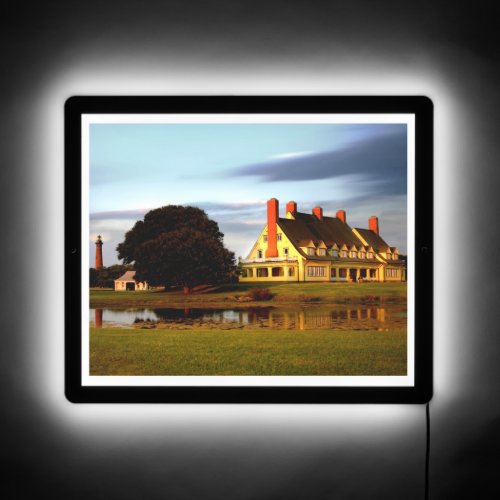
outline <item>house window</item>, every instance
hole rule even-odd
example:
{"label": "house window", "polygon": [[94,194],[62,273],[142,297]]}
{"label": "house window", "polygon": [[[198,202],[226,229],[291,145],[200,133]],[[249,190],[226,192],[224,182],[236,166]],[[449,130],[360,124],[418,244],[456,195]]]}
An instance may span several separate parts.
{"label": "house window", "polygon": [[357,255],[355,254],[358,254],[354,251],[350,251],[349,253],[349,257],[351,258],[355,258]]}
{"label": "house window", "polygon": [[387,253],[386,256],[387,260],[391,260],[392,259],[392,255],[389,253]]}
{"label": "house window", "polygon": [[288,268],[288,275],[289,277],[293,277],[295,275],[295,271],[293,267],[289,267],[291,268]]}
{"label": "house window", "polygon": [[321,256],[325,256],[326,254],[326,249],[320,248],[318,251],[318,255]]}
{"label": "house window", "polygon": [[347,269],[339,269],[339,278],[346,278],[347,276]]}
{"label": "house window", "polygon": [[281,267],[273,267],[271,273],[272,276],[275,277],[284,276],[284,269]]}
{"label": "house window", "polygon": [[307,269],[307,276],[310,277],[326,277],[326,270],[327,268],[323,266],[308,266]]}
{"label": "house window", "polygon": [[369,259],[373,259],[374,255],[373,252],[368,252],[367,254],[367,258]]}
{"label": "house window", "polygon": [[308,255],[313,256],[315,255],[315,249],[310,247],[308,247]]}
{"label": "house window", "polygon": [[242,277],[245,278],[249,278],[253,277],[253,270],[251,269],[242,269],[241,274]]}
{"label": "house window", "polygon": [[364,259],[366,255],[365,252],[360,252],[359,254],[359,258]]}
{"label": "house window", "polygon": [[396,253],[393,254],[393,259],[396,260],[400,259],[399,258],[398,254]]}
{"label": "house window", "polygon": [[282,233],[277,233],[277,241],[281,241],[282,239]]}
{"label": "house window", "polygon": [[347,251],[344,250],[340,252],[340,257],[345,258],[347,257]]}
{"label": "house window", "polygon": [[268,235],[263,235],[263,242],[267,242],[268,240]]}
{"label": "house window", "polygon": [[289,253],[288,248],[283,248],[283,255],[286,257],[288,257]]}
{"label": "house window", "polygon": [[258,258],[261,259],[263,258],[263,252],[262,250],[258,250]]}
{"label": "house window", "polygon": [[332,256],[334,257],[338,257],[339,253],[338,250],[332,250]]}
{"label": "house window", "polygon": [[398,276],[398,270],[396,269],[386,269],[386,273],[385,273],[387,278],[397,278]]}
{"label": "house window", "polygon": [[258,268],[257,271],[257,277],[268,277],[268,269],[266,268]]}

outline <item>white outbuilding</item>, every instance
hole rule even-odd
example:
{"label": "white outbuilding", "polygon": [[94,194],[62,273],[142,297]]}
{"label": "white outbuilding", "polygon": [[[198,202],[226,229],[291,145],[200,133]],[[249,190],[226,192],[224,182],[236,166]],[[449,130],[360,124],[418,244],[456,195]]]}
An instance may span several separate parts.
{"label": "white outbuilding", "polygon": [[135,280],[136,271],[126,271],[123,275],[114,281],[114,291],[131,291],[148,290],[149,288],[147,282],[139,282]]}

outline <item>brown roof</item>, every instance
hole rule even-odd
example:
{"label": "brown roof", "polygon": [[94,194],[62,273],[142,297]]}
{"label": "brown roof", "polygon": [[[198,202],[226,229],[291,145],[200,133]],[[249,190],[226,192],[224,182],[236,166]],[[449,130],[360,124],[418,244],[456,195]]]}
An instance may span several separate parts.
{"label": "brown roof", "polygon": [[279,218],[278,224],[286,235],[296,246],[301,246],[297,243],[307,240],[312,240],[316,243],[323,240],[327,246],[332,246],[335,242],[339,247],[345,244],[350,247],[353,245],[359,246],[363,245],[362,241],[353,233],[351,227],[339,219],[334,217],[323,217],[322,221],[318,220],[314,215],[297,212],[293,214],[296,220],[283,218]]}
{"label": "brown roof", "polygon": [[116,281],[135,281],[135,277],[136,271],[130,270],[128,271],[127,271],[120,277],[115,280]]}
{"label": "brown roof", "polygon": [[293,242],[299,247],[307,247],[312,241],[313,245],[315,243],[310,239],[303,239],[305,240],[300,240]]}
{"label": "brown roof", "polygon": [[377,252],[384,252],[389,249],[389,245],[378,235],[369,229],[356,228],[356,231],[358,231],[362,238],[367,242],[368,246],[372,246],[376,253]]}

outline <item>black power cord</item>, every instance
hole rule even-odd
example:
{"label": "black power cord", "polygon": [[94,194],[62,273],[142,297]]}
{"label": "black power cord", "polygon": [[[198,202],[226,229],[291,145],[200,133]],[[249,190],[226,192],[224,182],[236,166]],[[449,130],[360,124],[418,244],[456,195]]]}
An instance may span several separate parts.
{"label": "black power cord", "polygon": [[426,445],[425,468],[425,500],[429,500],[429,473],[430,451],[430,418],[429,401],[426,405]]}

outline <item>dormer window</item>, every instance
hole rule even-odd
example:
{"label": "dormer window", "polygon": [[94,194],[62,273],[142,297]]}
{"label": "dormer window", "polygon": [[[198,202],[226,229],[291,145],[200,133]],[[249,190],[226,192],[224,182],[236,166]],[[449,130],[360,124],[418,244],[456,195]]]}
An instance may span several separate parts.
{"label": "dormer window", "polygon": [[367,254],[367,258],[369,259],[373,259],[374,257],[374,256],[373,252],[368,252]]}
{"label": "dormer window", "polygon": [[352,258],[356,258],[357,254],[357,252],[353,250],[349,252],[349,257]]}
{"label": "dormer window", "polygon": [[361,259],[365,259],[366,255],[367,254],[363,251],[359,252],[359,258]]}
{"label": "dormer window", "polygon": [[332,251],[332,257],[333,257],[337,258],[339,254],[338,250],[334,249]]}
{"label": "dormer window", "polygon": [[347,258],[347,251],[343,250],[341,251],[340,252],[340,257],[345,258]]}
{"label": "dormer window", "polygon": [[311,247],[308,247],[308,255],[313,256],[315,255],[315,249]]}
{"label": "dormer window", "polygon": [[319,249],[318,250],[318,255],[321,256],[326,256],[326,249],[322,248],[321,248]]}

